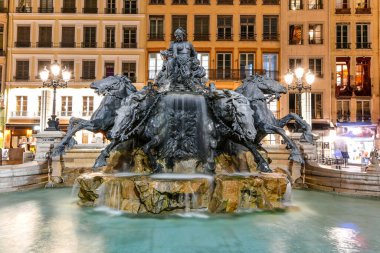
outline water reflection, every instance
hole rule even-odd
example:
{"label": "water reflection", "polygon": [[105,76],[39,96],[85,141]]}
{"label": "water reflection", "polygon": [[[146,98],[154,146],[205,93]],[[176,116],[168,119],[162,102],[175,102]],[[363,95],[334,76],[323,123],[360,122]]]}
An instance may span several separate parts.
{"label": "water reflection", "polygon": [[348,252],[352,253],[357,252],[361,252],[364,248],[365,244],[363,239],[360,235],[360,233],[357,229],[356,225],[354,224],[346,224],[341,227],[334,227],[327,229],[327,232],[330,240],[332,240],[338,251],[339,252]]}

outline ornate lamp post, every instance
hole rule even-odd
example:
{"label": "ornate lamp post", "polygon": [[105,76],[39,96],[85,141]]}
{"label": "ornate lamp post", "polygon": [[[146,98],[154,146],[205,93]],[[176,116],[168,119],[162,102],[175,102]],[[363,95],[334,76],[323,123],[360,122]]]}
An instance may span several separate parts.
{"label": "ornate lamp post", "polygon": [[[286,74],[284,78],[289,90],[297,90],[299,93],[298,108],[299,112],[299,116],[302,118],[301,94],[305,91],[311,91],[311,87],[312,83],[314,83],[315,79],[315,75],[309,70],[306,74],[304,74],[305,70],[300,67],[296,69],[295,70],[293,74],[290,70],[287,74]],[[303,77],[305,78],[306,84],[304,84]]]}
{"label": "ornate lamp post", "polygon": [[60,65],[59,65],[56,60],[50,67],[50,72],[45,65],[44,69],[39,74],[41,79],[43,82],[43,87],[53,87],[53,108],[51,118],[48,119],[48,128],[44,129],[47,131],[57,131],[59,130],[58,125],[59,127],[59,120],[56,115],[56,91],[57,87],[59,87],[63,88],[67,87],[67,84],[71,77],[71,73],[67,70],[66,71],[66,66],[62,71]]}

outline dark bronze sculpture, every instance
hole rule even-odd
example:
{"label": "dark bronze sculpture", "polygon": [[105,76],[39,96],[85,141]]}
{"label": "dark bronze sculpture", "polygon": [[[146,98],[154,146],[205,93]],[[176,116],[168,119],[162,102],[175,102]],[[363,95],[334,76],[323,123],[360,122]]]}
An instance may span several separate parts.
{"label": "dark bronze sculpture", "polygon": [[[303,163],[300,152],[294,142],[287,136],[282,128],[290,119],[294,119],[304,131],[303,135],[304,141],[313,142],[309,125],[295,114],[291,114],[278,121],[267,107],[268,100],[277,99],[288,90],[277,82],[261,76],[254,75],[245,79],[240,87],[235,90],[217,90],[212,82],[207,88],[205,78],[206,72],[197,58],[197,54],[191,43],[184,41],[185,33],[180,27],[175,33],[176,41],[172,42],[169,49],[161,52],[164,63],[162,69],[158,74],[153,85],[149,84],[139,92],[126,77],[114,76],[95,82],[91,86],[98,93],[105,96],[101,104],[89,121],[76,118],[71,119],[67,135],[55,149],[55,154],[62,154],[66,147],[71,147],[74,143],[72,137],[75,132],[81,129],[97,132],[104,132],[111,142],[101,153],[94,165],[94,169],[105,166],[111,151],[122,143],[134,142],[134,146],[140,147],[148,157],[154,172],[161,172],[164,167],[170,170],[179,162],[191,159],[198,161],[203,167],[204,173],[214,173],[216,156],[221,153],[236,153],[241,148],[247,149],[253,154],[259,170],[265,172],[271,171],[267,162],[259,151],[263,149],[260,144],[261,140],[268,134],[279,134],[283,137],[291,151],[290,159]],[[234,150],[227,150],[228,143],[233,143]]]}

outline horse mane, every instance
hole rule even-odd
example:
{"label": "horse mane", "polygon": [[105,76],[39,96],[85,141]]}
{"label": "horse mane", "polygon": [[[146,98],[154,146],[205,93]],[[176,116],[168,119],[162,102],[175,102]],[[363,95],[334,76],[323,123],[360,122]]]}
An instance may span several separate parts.
{"label": "horse mane", "polygon": [[123,75],[118,75],[114,76],[117,77],[122,84],[126,86],[124,87],[132,92],[137,92],[137,91],[136,87],[135,87],[127,76]]}

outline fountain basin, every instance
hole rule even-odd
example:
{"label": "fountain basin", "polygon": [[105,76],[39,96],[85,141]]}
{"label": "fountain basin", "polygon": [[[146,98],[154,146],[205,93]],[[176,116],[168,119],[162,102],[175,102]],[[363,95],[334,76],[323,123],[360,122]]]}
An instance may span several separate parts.
{"label": "fountain basin", "polygon": [[78,197],[80,205],[89,206],[99,206],[103,205],[132,214],[148,213],[157,214],[171,212],[182,212],[200,210],[208,211],[214,213],[232,213],[251,209],[270,210],[283,208],[282,202],[288,181],[284,174],[270,173],[219,174],[213,177],[200,174],[166,174],[154,175],[132,174],[119,175],[99,173],[82,174],[77,180],[79,187]]}

